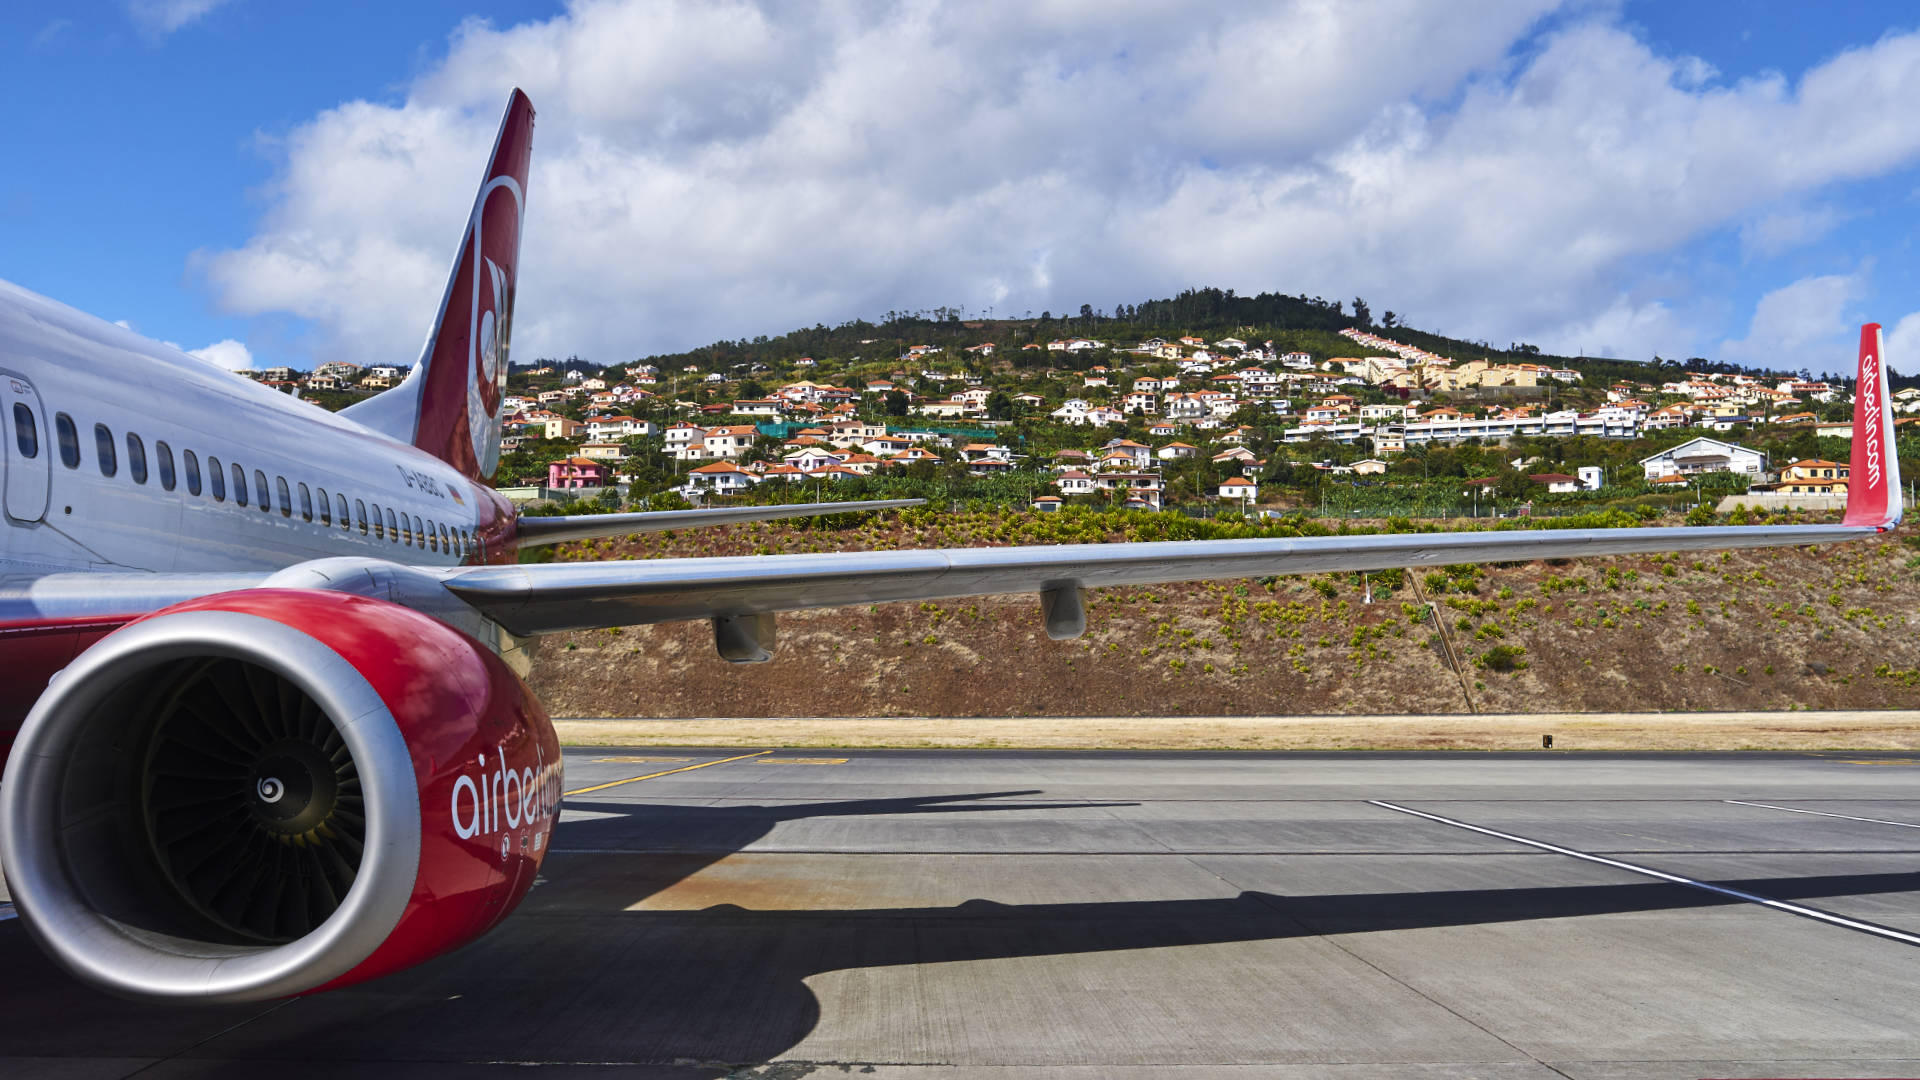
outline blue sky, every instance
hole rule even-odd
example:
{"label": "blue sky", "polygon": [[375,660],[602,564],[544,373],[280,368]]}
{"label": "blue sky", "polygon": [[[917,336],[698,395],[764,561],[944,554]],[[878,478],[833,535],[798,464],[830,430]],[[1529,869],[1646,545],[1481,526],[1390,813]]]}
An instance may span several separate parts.
{"label": "blue sky", "polygon": [[271,142],[323,110],[353,98],[400,99],[410,78],[444,50],[450,30],[471,15],[511,22],[551,16],[560,6],[552,3],[492,4],[414,0],[399,4],[226,4],[170,33],[150,26],[125,3],[83,1],[0,6],[0,91],[12,104],[13,160],[29,164],[0,175],[0,276],[105,318],[126,320],[152,335],[193,345],[260,334],[268,356],[278,351],[271,339],[303,329],[295,319],[274,328],[220,312],[188,267],[191,252],[245,243],[262,210],[260,190],[277,168]]}
{"label": "blue sky", "polygon": [[[1672,3],[1486,0],[1467,21],[1437,2],[1315,18],[1285,5],[1144,5],[962,6],[583,0],[579,3],[270,4],[259,0],[138,0],[132,3],[13,3],[0,10],[0,90],[11,104],[14,169],[0,177],[0,276],[189,349],[231,339],[258,363],[413,359],[507,89],[524,84],[540,110],[515,356],[573,352],[607,361],[904,308],[961,305],[1005,313],[1142,299],[1196,284],[1353,296],[1445,332],[1640,359],[1655,352],[1819,368],[1847,366],[1847,323],[1872,318],[1898,329],[1888,355],[1897,368],[1920,370],[1920,293],[1909,240],[1920,208],[1920,123],[1901,85],[1918,16],[1908,4]],[[1878,98],[1845,85],[1854,77],[1889,85]]]}

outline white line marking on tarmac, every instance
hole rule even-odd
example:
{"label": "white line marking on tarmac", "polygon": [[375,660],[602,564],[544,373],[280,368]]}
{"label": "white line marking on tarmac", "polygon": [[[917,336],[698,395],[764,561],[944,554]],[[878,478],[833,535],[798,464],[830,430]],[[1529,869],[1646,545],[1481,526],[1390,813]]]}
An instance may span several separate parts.
{"label": "white line marking on tarmac", "polygon": [[1920,824],[1809,810],[1783,806],[1738,800],[1722,800],[1730,804],[1771,809],[1800,814],[1833,818],[1855,821],[1890,825],[1909,828],[1920,828]]}
{"label": "white line marking on tarmac", "polygon": [[1367,800],[1371,805],[1562,855],[1764,906],[1806,918],[1920,947],[1920,936],[1747,892],[1507,833],[1378,800]]}

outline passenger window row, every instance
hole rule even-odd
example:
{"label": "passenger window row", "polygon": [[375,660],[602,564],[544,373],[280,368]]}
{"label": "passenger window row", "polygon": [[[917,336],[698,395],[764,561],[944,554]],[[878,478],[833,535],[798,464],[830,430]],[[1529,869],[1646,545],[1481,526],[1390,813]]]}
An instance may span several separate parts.
{"label": "passenger window row", "polygon": [[[301,521],[344,530],[465,558],[475,550],[472,531],[430,521],[356,498],[350,515],[347,495],[298,482],[292,487],[284,476],[274,476],[271,490],[266,472],[255,468],[251,474],[252,503],[270,515],[276,508],[284,519],[295,514],[294,495],[296,490]],[[199,456],[192,450],[180,450],[181,473],[176,474],[174,450],[166,441],[154,441],[151,465],[162,490],[173,492],[182,474],[188,495],[199,497],[204,489],[214,502],[225,502],[229,493],[227,478],[230,470],[232,499],[237,506],[249,506],[249,475],[244,466],[207,455],[204,474]],[[81,460],[81,442],[75,421],[65,412],[55,414],[56,446],[63,466],[77,470]],[[39,435],[33,411],[17,402],[12,411],[16,447],[24,460],[39,455]],[[97,464],[103,477],[117,477],[120,467],[120,447],[107,424],[94,424],[93,433]],[[144,440],[136,433],[126,432],[123,441],[127,473],[136,485],[148,484],[150,460]]]}

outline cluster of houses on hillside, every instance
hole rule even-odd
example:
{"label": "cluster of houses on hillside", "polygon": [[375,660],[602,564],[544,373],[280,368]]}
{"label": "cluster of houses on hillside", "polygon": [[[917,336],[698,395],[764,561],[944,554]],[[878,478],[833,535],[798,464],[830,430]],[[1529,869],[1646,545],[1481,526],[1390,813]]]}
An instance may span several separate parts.
{"label": "cluster of houses on hillside", "polygon": [[[549,488],[597,488],[614,481],[636,438],[655,440],[668,458],[688,465],[687,486],[725,494],[768,481],[831,481],[924,462],[949,462],[977,476],[1039,466],[1056,492],[1040,500],[1096,495],[1120,504],[1158,508],[1166,494],[1162,466],[1205,454],[1229,477],[1214,491],[1192,493],[1251,503],[1262,469],[1244,424],[1257,416],[1287,443],[1370,441],[1372,458],[1335,471],[1385,472],[1387,458],[1421,444],[1534,436],[1588,436],[1623,439],[1676,427],[1723,433],[1756,424],[1806,424],[1819,434],[1850,435],[1849,424],[1821,424],[1812,408],[1845,400],[1844,389],[1819,380],[1691,372],[1664,384],[1621,382],[1605,388],[1606,401],[1586,410],[1530,404],[1555,386],[1585,383],[1579,370],[1532,363],[1459,362],[1372,331],[1350,328],[1341,334],[1369,356],[1323,358],[1238,339],[1152,338],[1124,348],[1081,336],[1023,345],[1020,350],[1064,355],[1045,377],[1000,390],[983,363],[973,371],[941,370],[939,346],[906,348],[898,370],[848,386],[807,377],[729,400],[734,380],[691,364],[670,374],[643,362],[597,375],[574,368],[535,368],[551,388],[506,395],[503,401],[503,451],[531,439],[562,440],[577,447],[547,470]],[[1729,470],[1781,494],[1832,494],[1846,484],[1845,466],[1795,461],[1772,480],[1763,455],[1707,437],[1643,461],[1649,483],[1685,483],[1700,472]],[[1133,438],[1094,435],[1090,449],[1064,451],[1044,463],[1028,462],[984,433],[997,392],[1019,413],[1079,429],[1127,428]],[[307,374],[276,367],[242,374],[284,389],[377,391],[399,383],[406,369],[328,361]],[[980,435],[955,437],[952,429],[895,429],[871,419],[904,407],[923,424],[965,424]],[[1552,491],[1597,486],[1589,477],[1535,476]],[[770,460],[745,460],[762,439],[770,431],[782,437]],[[1894,394],[1896,411],[1920,414],[1920,388]],[[964,349],[972,359],[992,359],[1000,346],[984,341]],[[801,358],[794,374],[812,374],[813,358]],[[1430,403],[1440,393],[1451,394],[1448,406]]]}
{"label": "cluster of houses on hillside", "polygon": [[[1257,476],[1264,463],[1246,446],[1253,432],[1242,427],[1223,431],[1208,449],[1172,440],[1156,448],[1120,437],[1085,450],[1065,449],[1038,463],[1006,446],[988,441],[972,441],[935,430],[890,430],[883,424],[854,419],[836,421],[795,431],[761,460],[745,460],[761,435],[755,425],[699,425],[682,421],[664,429],[664,452],[689,465],[682,489],[687,493],[736,494],[764,482],[835,482],[922,463],[952,463],[974,476],[989,476],[1026,468],[1051,473],[1050,485],[1060,493],[1037,503],[1044,509],[1058,504],[1063,496],[1103,495],[1115,505],[1160,510],[1166,490],[1161,470],[1166,463],[1206,455],[1228,475],[1212,492],[1195,492],[1244,503],[1258,498]],[[583,453],[550,464],[547,487],[561,489],[595,489],[615,483],[624,453]],[[624,449],[623,443],[587,445],[603,449]]]}
{"label": "cluster of houses on hillside", "polygon": [[328,361],[316,365],[311,372],[300,372],[284,365],[243,371],[238,374],[286,392],[301,390],[337,392],[355,390],[375,392],[393,387],[399,383],[409,369],[394,365],[378,365],[366,367],[344,361]]}

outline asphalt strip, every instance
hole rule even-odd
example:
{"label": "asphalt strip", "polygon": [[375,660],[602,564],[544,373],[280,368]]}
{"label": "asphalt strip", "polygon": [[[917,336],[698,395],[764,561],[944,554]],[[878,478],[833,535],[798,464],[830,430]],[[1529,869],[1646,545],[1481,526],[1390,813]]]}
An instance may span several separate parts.
{"label": "asphalt strip", "polygon": [[1817,921],[1911,945],[1920,946],[1920,936],[1839,915],[1618,860],[1579,851],[1378,800],[1366,800],[1369,804],[1397,812],[1546,851],[1759,905]]}

